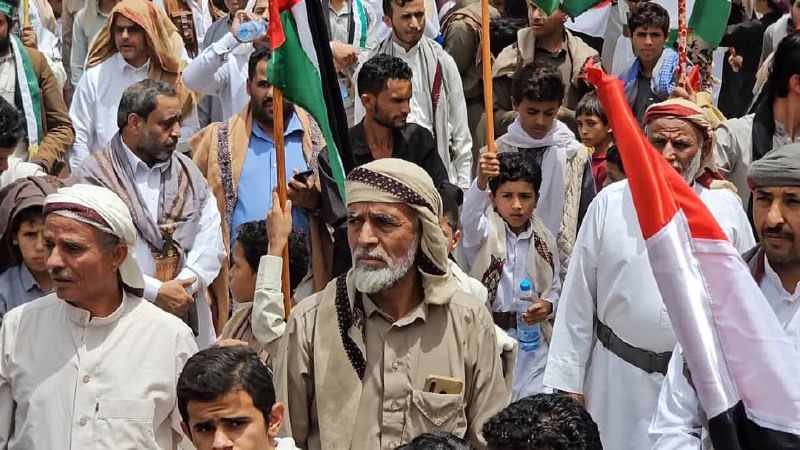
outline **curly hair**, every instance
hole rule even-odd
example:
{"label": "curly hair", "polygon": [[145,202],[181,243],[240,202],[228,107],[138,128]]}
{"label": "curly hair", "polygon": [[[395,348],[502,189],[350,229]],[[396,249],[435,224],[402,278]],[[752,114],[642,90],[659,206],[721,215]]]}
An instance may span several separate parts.
{"label": "curly hair", "polygon": [[537,394],[519,400],[511,404],[488,421],[483,427],[483,435],[491,448],[500,447],[511,450],[547,449],[558,450],[603,450],[597,426],[587,411],[571,398],[562,394]]}
{"label": "curly hair", "polygon": [[[259,266],[260,258],[268,253],[268,242],[266,220],[244,222],[237,229],[237,241],[241,247],[252,272],[256,272]],[[289,236],[289,258],[290,288],[292,292],[307,274],[309,262],[309,253],[307,241],[304,233],[293,229]]]}
{"label": "curly hair", "polygon": [[365,62],[358,74],[357,85],[359,94],[368,93],[376,96],[386,89],[389,80],[412,80],[412,71],[408,64],[401,59],[391,55],[385,54],[378,54]]}
{"label": "curly hair", "polygon": [[663,31],[665,39],[669,34],[669,30],[670,20],[669,13],[660,5],[656,3],[648,1],[644,1],[636,4],[631,10],[627,25],[631,35],[635,32],[637,28],[646,27],[654,27]]}
{"label": "curly hair", "polygon": [[4,99],[0,97],[0,148],[9,149],[14,149],[25,134],[24,124],[21,116],[16,108]]}
{"label": "curly hair", "polygon": [[542,177],[541,169],[523,154],[518,152],[504,152],[497,154],[497,158],[500,164],[500,175],[489,180],[489,187],[493,196],[502,184],[509,182],[518,181],[530,182],[537,195],[541,187]]}
{"label": "curly hair", "polygon": [[562,101],[566,87],[559,70],[551,64],[539,61],[534,61],[523,66],[517,69],[512,78],[511,96],[518,105],[525,99],[536,102]]}
{"label": "curly hair", "polygon": [[418,436],[409,443],[398,448],[398,450],[471,450],[472,448],[467,442],[452,433],[438,432],[434,433],[425,433]]}

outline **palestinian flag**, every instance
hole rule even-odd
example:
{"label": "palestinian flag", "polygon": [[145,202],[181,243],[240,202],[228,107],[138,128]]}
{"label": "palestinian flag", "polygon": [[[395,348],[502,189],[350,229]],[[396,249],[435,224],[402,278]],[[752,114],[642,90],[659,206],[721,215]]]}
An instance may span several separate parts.
{"label": "palestinian flag", "polygon": [[[593,8],[600,7],[599,11],[593,11],[594,15],[598,15],[602,8],[610,7],[611,3],[611,0],[563,0],[562,7],[564,10],[571,18],[576,19],[584,13],[593,9]],[[607,13],[605,18],[607,21]]]}
{"label": "palestinian flag", "polygon": [[647,141],[627,105],[621,82],[593,67],[588,70],[587,78],[598,87],[598,95],[616,135],[653,273],[684,354],[700,404],[709,420],[709,432],[714,448],[730,450],[753,449],[800,449],[800,352],[795,349],[743,261],[709,211],[686,182]]}
{"label": "palestinian flag", "polygon": [[338,186],[340,194],[344,199],[345,167],[352,168],[347,119],[344,108],[330,49],[325,19],[320,2],[315,0],[271,0],[269,4],[270,12],[270,21],[268,32],[273,53],[267,68],[267,78],[271,84],[282,91],[286,100],[305,109],[317,121],[326,142],[332,174]]}
{"label": "palestinian flag", "polygon": [[712,49],[718,48],[727,26],[727,22],[731,8],[731,4],[730,0],[695,0],[693,9],[688,20],[688,26],[692,34],[701,38]]}

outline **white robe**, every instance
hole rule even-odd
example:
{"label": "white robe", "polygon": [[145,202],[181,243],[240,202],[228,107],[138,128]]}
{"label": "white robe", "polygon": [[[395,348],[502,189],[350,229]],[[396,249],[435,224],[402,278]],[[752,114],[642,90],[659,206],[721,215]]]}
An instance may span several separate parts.
{"label": "white robe", "polygon": [[[682,350],[678,344],[671,360],[668,372],[659,396],[657,410],[650,428],[650,432],[654,450],[686,450],[711,448],[707,433],[707,421],[701,416],[701,410],[696,393],[684,375],[683,366]],[[796,286],[793,293],[787,292],[782,285],[779,277],[765,260],[765,273],[759,284],[761,290],[796,348],[800,348],[800,289]]]}
{"label": "white robe", "polygon": [[[577,238],[561,297],[544,378],[544,385],[556,389],[585,395],[587,408],[598,425],[604,448],[619,450],[638,450],[651,448],[647,429],[654,413],[663,374],[649,374],[617,357],[597,341],[593,330],[595,314],[623,340],[636,347],[660,353],[673,350],[677,341],[653,276],[627,181],[622,181],[605,188],[590,205]],[[755,243],[746,215],[734,194],[726,190],[709,190],[696,185],[695,190],[739,251],[749,250]]]}

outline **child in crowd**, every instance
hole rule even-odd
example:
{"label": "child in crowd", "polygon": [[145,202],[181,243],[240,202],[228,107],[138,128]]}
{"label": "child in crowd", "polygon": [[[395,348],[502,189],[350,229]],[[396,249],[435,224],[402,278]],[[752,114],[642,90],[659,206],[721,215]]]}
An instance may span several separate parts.
{"label": "child in crowd", "polygon": [[553,394],[539,394],[524,398],[511,404],[488,421],[483,428],[483,435],[487,442],[489,450],[565,449],[580,450],[602,450],[598,427],[588,412],[578,403],[566,395],[557,393]]}
{"label": "child in crowd", "polygon": [[508,132],[496,140],[497,152],[519,152],[540,170],[541,190],[537,187],[536,214],[555,238],[559,250],[557,254],[564,275],[582,217],[596,192],[592,173],[591,158],[585,147],[575,139],[575,134],[563,123],[556,118],[562,105],[565,84],[558,69],[547,63],[535,61],[519,68],[512,78],[512,102],[519,115],[508,128]]}
{"label": "child in crowd", "polygon": [[542,380],[548,352],[547,340],[552,329],[548,320],[552,318],[560,294],[561,284],[559,274],[560,268],[553,236],[534,211],[541,183],[541,171],[519,152],[508,152],[497,154],[485,153],[481,156],[477,178],[467,193],[462,213],[463,233],[463,245],[471,268],[470,275],[478,279],[488,289],[488,300],[495,323],[513,337],[517,335],[517,309],[520,296],[520,282],[526,278],[533,286],[534,300],[522,318],[527,324],[540,323],[544,337],[539,347],[529,351],[518,349],[512,391],[512,400],[543,391]]}
{"label": "child in crowd", "polygon": [[675,70],[678,65],[678,53],[665,46],[669,31],[670,20],[669,13],[661,6],[654,2],[640,2],[633,7],[627,22],[636,58],[629,69],[625,73],[622,78],[628,103],[634,115],[641,125],[646,111],[650,105],[666,100],[676,86],[674,78]]}
{"label": "child in crowd", "polygon": [[613,143],[613,135],[606,115],[595,91],[593,91],[586,94],[579,102],[576,108],[576,117],[579,135],[582,143],[592,156],[592,168],[596,191],[601,191],[606,175],[606,152]]}
{"label": "child in crowd", "polygon": [[606,155],[607,175],[603,185],[605,187],[614,182],[622,180],[627,178],[624,169],[622,160],[617,147],[614,145],[609,148]]}
{"label": "child in crowd", "polygon": [[[291,229],[291,203],[287,207],[287,213],[280,211],[278,199],[274,198],[273,205],[278,205],[279,214],[275,214],[274,207],[267,220],[247,222],[239,226],[231,257],[230,285],[233,301],[234,313],[223,329],[220,339],[222,345],[231,340],[243,341],[256,351],[267,365],[271,365],[271,358],[275,356],[278,344],[278,338],[282,335],[285,324],[283,298],[281,289],[282,259],[284,248],[289,245],[290,292],[294,292],[296,288],[308,272],[308,252],[304,234]],[[254,313],[254,303],[257,303],[255,313],[266,317],[254,324],[250,319]],[[263,330],[259,329],[258,323],[270,324]]]}
{"label": "child in crowd", "polygon": [[20,158],[14,155],[23,137],[25,137],[25,124],[23,118],[15,107],[0,96],[0,188],[7,186],[13,181],[27,176],[38,175],[45,175],[44,170],[39,165],[27,162]]}
{"label": "child in crowd", "polygon": [[52,282],[47,269],[47,252],[44,244],[43,233],[44,226],[43,209],[45,197],[63,184],[55,178],[48,176],[19,179],[0,190],[0,318],[13,308],[46,295],[52,290]]}

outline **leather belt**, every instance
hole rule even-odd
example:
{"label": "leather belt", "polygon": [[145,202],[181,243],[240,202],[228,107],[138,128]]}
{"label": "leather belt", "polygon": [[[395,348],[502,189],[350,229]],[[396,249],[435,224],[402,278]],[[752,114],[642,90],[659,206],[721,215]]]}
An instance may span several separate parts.
{"label": "leather belt", "polygon": [[671,351],[659,353],[634,347],[621,339],[606,325],[596,319],[596,332],[598,340],[611,352],[630,364],[648,373],[659,373],[666,375],[672,353]]}
{"label": "leather belt", "polygon": [[517,312],[501,312],[493,311],[492,314],[494,323],[499,327],[504,330],[513,329],[517,328]]}

